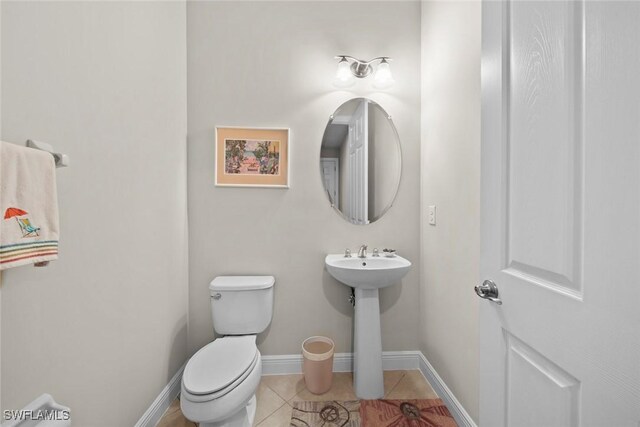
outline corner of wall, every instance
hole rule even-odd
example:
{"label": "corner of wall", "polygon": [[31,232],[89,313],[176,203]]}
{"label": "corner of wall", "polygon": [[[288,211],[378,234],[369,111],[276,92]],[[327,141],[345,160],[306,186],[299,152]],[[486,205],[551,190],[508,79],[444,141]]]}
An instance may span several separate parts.
{"label": "corner of wall", "polygon": [[[420,349],[471,416],[478,420],[478,302],[471,288],[479,278],[480,234],[480,111],[481,1],[467,0],[456,2],[426,1],[421,2],[421,155],[420,202],[421,208]],[[436,225],[427,224],[426,211],[427,205],[435,205],[437,210]]]}
{"label": "corner of wall", "polygon": [[[2,135],[2,74],[2,65],[1,38],[2,6],[2,2],[0,2],[0,140]],[[2,384],[2,357],[1,359],[2,351],[2,301],[1,297],[2,289],[2,273],[0,270],[0,384]],[[2,394],[1,390],[2,388],[0,385],[0,411],[4,410],[2,403]]]}
{"label": "corner of wall", "polygon": [[423,74],[425,67],[425,33],[426,27],[424,23],[424,16],[426,9],[426,3],[430,0],[421,0],[420,4],[421,28],[420,58],[420,68],[421,72],[420,85],[420,142],[419,147],[420,163],[419,202],[420,209],[419,220],[419,248],[420,252],[419,273],[419,296],[420,300],[419,315],[419,335],[418,342],[420,351],[425,355],[426,344],[425,335],[422,331],[421,325],[425,325],[423,304],[424,288],[426,282],[423,255],[425,252],[425,228],[426,224],[424,186],[423,172],[426,164],[424,153],[425,149],[423,143],[425,139],[426,129],[426,122],[424,113],[426,79]]}
{"label": "corner of wall", "polygon": [[[2,357],[1,359],[2,351],[2,320],[1,322],[2,314],[2,308],[1,310],[2,304],[1,298],[2,286],[2,272],[0,272],[0,385],[2,382],[2,374],[1,376],[2,368]],[[1,385],[0,388],[0,411],[1,411],[5,410],[2,404],[2,400]]]}

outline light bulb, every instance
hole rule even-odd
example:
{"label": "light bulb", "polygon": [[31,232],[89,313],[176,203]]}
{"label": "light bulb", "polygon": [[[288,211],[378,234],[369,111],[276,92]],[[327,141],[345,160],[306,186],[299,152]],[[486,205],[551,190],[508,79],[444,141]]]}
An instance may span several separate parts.
{"label": "light bulb", "polygon": [[349,63],[347,59],[343,57],[339,62],[335,78],[333,82],[335,86],[343,88],[350,87],[355,83],[355,79],[351,71]]}
{"label": "light bulb", "polygon": [[374,80],[373,87],[379,89],[386,89],[391,87],[395,82],[392,75],[388,62],[384,58],[377,68],[374,76]]}

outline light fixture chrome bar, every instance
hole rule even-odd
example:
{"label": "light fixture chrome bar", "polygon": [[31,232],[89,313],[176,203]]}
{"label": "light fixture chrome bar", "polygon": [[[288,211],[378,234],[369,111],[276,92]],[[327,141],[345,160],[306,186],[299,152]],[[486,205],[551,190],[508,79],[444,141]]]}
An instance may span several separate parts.
{"label": "light fixture chrome bar", "polygon": [[371,64],[377,61],[383,62],[387,62],[393,60],[389,57],[385,56],[377,57],[367,61],[361,60],[351,56],[347,55],[336,55],[335,59],[345,60],[351,62],[350,69],[353,75],[358,78],[364,78],[368,76],[372,73],[373,69]]}
{"label": "light fixture chrome bar", "polygon": [[383,60],[390,61],[394,60],[390,57],[386,56],[382,56],[374,58],[368,61],[364,61],[348,55],[337,55],[336,54],[335,59],[341,59],[343,58],[352,61],[366,64],[370,64],[376,61],[381,61]]}

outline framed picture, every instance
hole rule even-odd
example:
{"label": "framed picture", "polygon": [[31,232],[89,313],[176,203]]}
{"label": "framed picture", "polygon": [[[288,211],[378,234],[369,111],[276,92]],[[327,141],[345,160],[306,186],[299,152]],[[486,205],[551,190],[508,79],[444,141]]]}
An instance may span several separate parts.
{"label": "framed picture", "polygon": [[289,188],[289,129],[283,128],[216,127],[216,140],[215,183],[218,186]]}

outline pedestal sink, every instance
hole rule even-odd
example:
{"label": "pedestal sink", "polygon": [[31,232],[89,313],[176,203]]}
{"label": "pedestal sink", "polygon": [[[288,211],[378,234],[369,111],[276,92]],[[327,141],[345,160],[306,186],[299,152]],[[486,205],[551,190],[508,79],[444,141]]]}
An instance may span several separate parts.
{"label": "pedestal sink", "polygon": [[327,270],[335,279],[355,289],[354,351],[354,389],[358,399],[378,399],[384,397],[379,296],[379,289],[396,284],[410,270],[411,262],[399,256],[388,257],[382,256],[378,257],[368,256],[364,258],[355,257],[346,257],[342,254],[331,254],[326,256],[325,263]]}

